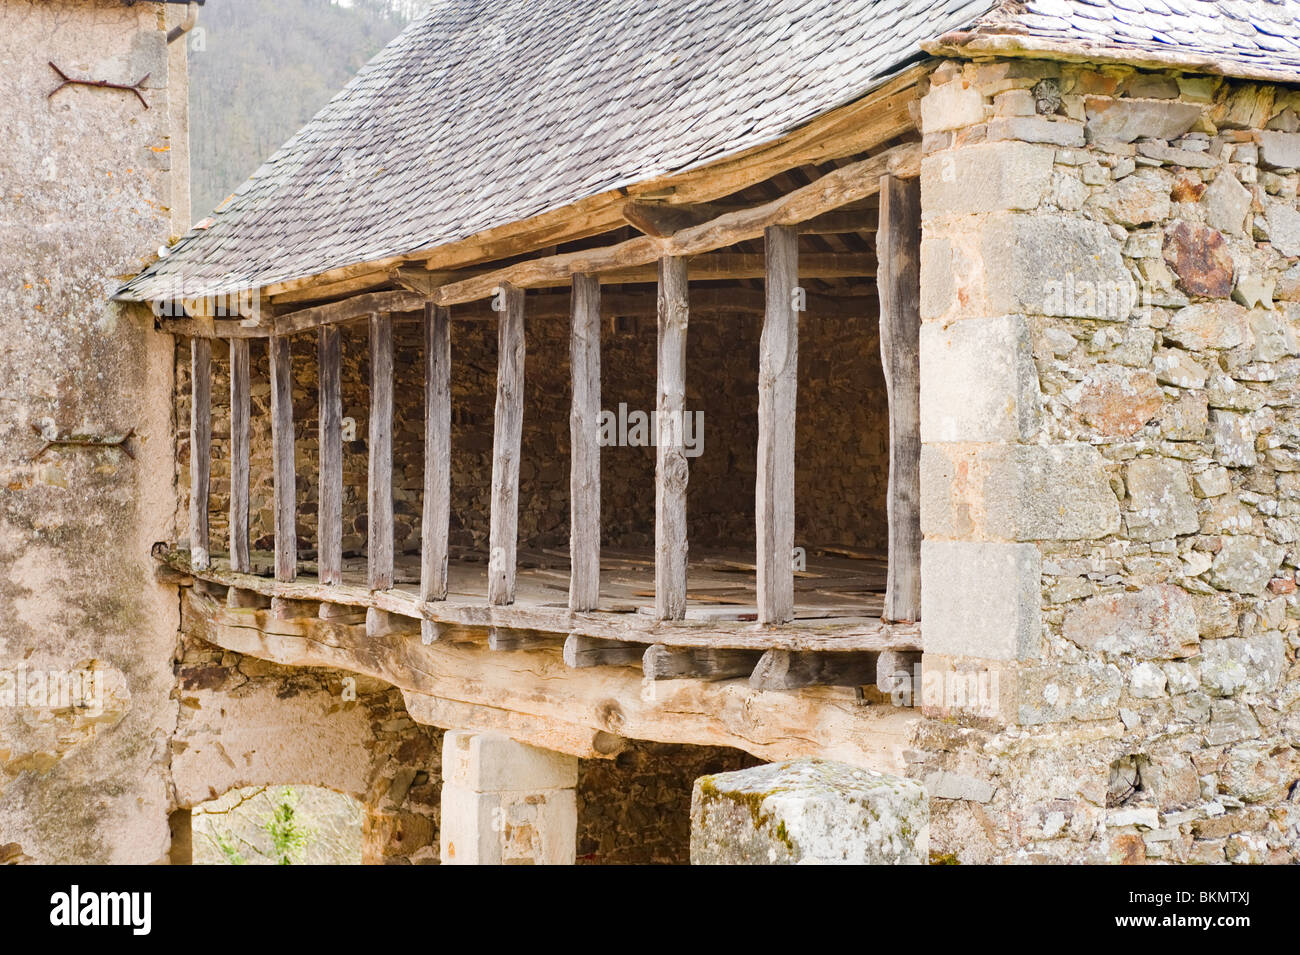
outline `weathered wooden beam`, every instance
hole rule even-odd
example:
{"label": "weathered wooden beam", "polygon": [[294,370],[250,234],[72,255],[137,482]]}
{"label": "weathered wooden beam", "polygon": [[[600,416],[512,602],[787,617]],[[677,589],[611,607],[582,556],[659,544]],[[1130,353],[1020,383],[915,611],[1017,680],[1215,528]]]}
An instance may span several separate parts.
{"label": "weathered wooden beam", "polygon": [[291,347],[289,338],[275,336],[269,339],[271,391],[271,399],[275,544],[275,575],[277,580],[292,581],[296,578],[297,553],[296,528],[296,485],[295,442],[293,412]]}
{"label": "weathered wooden beam", "polygon": [[211,340],[204,338],[192,338],[191,343],[191,390],[189,531],[192,568],[202,570],[210,567],[208,506],[209,502],[211,453]]}
{"label": "weathered wooden beam", "polygon": [[868,652],[838,653],[823,653],[777,650],[769,650],[764,653],[752,672],[749,681],[751,688],[758,690],[786,690],[816,685],[843,686],[875,685],[876,679],[876,654]]}
{"label": "weathered wooden beam", "polygon": [[318,574],[322,584],[335,585],[342,583],[342,504],[343,482],[341,362],[341,331],[337,325],[319,327],[318,333],[319,411]]}
{"label": "weathered wooden beam", "polygon": [[543,649],[553,649],[563,644],[566,636],[558,633],[524,629],[493,627],[488,630],[488,647],[495,651],[513,651]]}
{"label": "weathered wooden beam", "polygon": [[254,591],[236,587],[230,587],[226,594],[226,606],[230,608],[267,609],[271,607],[273,597]]}
{"label": "weathered wooden beam", "polygon": [[448,550],[450,508],[451,405],[450,384],[450,316],[446,308],[426,303],[424,317],[425,427],[424,491],[421,532],[421,599],[425,601],[444,600],[447,594]]}
{"label": "weathered wooden beam", "polygon": [[887,511],[888,529],[888,566],[883,618],[893,621],[914,621],[920,618],[921,585],[920,568],[921,535],[920,516],[919,340],[920,318],[920,181],[906,181],[887,175],[881,179],[880,229],[877,236],[878,252],[882,266],[878,286],[880,302],[880,344],[889,408],[890,455]]}
{"label": "weathered wooden beam", "polygon": [[[877,618],[858,617],[831,621],[800,621],[760,628],[744,622],[708,620],[665,623],[648,614],[598,612],[576,613],[563,606],[528,604],[493,606],[472,595],[450,595],[446,601],[424,603],[417,593],[400,589],[372,592],[363,584],[326,587],[313,580],[287,583],[245,574],[236,574],[214,566],[193,579],[206,579],[263,593],[351,605],[357,608],[374,607],[412,618],[435,620],[455,629],[497,627],[583,634],[621,641],[684,647],[765,650],[772,648],[832,653],[893,650],[922,650],[919,623],[885,623]],[[191,575],[187,553],[158,548],[154,556],[183,574]]]}
{"label": "weathered wooden beam", "polygon": [[[767,272],[763,254],[724,252],[717,252],[688,258],[692,281],[718,281],[763,278]],[[809,253],[800,257],[800,277],[806,279],[873,278],[877,267],[875,255],[871,253]],[[599,273],[603,285],[625,284],[640,284],[654,281],[656,270],[654,264]],[[551,287],[567,284],[558,278],[552,282],[540,283],[537,287]]]}
{"label": "weathered wooden beam", "polygon": [[338,301],[286,313],[275,317],[275,334],[282,336],[297,333],[321,326],[368,320],[374,313],[417,312],[422,310],[425,298],[417,293],[405,290],[361,294]]}
{"label": "weathered wooden beam", "polygon": [[388,312],[372,313],[369,323],[370,339],[370,391],[368,501],[368,540],[367,555],[368,585],[372,591],[391,589],[394,579],[394,531],[393,527],[392,450],[393,403],[394,397],[392,319]]}
{"label": "weathered wooden beam", "polygon": [[657,410],[655,564],[655,616],[662,620],[683,620],[686,610],[688,546],[686,512],[689,469],[684,443],[685,356],[689,309],[687,266],[682,258],[671,257],[660,260],[658,293]]}
{"label": "weathered wooden beam", "polygon": [[794,576],[793,561],[795,510],[794,503],[796,402],[798,379],[798,236],[790,227],[776,226],[766,230],[767,279],[766,284],[767,306],[760,341],[758,388],[758,454],[756,478],[757,603],[760,624],[785,623],[794,618]]}
{"label": "weathered wooden beam", "polygon": [[761,651],[717,649],[709,648],[674,648],[656,644],[646,648],[642,658],[643,675],[649,680],[685,679],[722,680],[751,675],[761,655]]}
{"label": "weathered wooden beam", "polygon": [[566,665],[573,668],[631,665],[639,664],[645,651],[640,644],[597,638],[571,633],[565,640],[563,648],[563,658]]}
{"label": "weathered wooden beam", "polygon": [[601,387],[600,373],[601,339],[599,280],[593,275],[574,275],[572,295],[571,354],[572,399],[570,422],[571,437],[570,514],[571,518],[569,608],[576,611],[596,610],[599,600],[601,528],[601,489],[599,440]]}
{"label": "weathered wooden beam", "polygon": [[198,338],[251,339],[260,339],[269,337],[268,328],[258,325],[244,324],[243,320],[190,318],[163,318],[155,322],[159,330],[176,336]]}
{"label": "weathered wooden beam", "polygon": [[667,257],[695,256],[761,236],[770,225],[794,225],[846,204],[877,193],[883,173],[905,171],[919,164],[919,146],[909,142],[830,172],[810,184],[760,206],[725,214],[717,219],[681,230],[665,238],[645,236],[610,246],[526,261],[442,287],[435,295],[436,303],[449,305],[487,298],[506,283],[522,288],[535,288],[569,281],[574,274],[592,272],[601,273],[636,268]]}
{"label": "weathered wooden beam", "polygon": [[500,292],[501,306],[498,334],[498,368],[495,413],[489,540],[490,551],[489,560],[488,598],[491,605],[507,605],[514,602],[518,516],[519,470],[522,434],[525,347],[523,290],[510,285],[502,285]]}
{"label": "weathered wooden beam", "polygon": [[[713,286],[695,287],[691,291],[691,310],[696,316],[714,314],[763,314],[767,305],[763,289]],[[840,319],[860,321],[866,316],[874,316],[879,301],[872,285],[865,285],[850,294],[838,292],[816,293],[809,291],[806,297],[807,315],[817,319]],[[603,317],[622,316],[652,317],[657,315],[657,294],[652,291],[621,291],[619,286],[607,283],[602,275],[601,308]],[[544,293],[528,296],[528,320],[571,320],[571,296],[559,293]],[[452,324],[470,322],[496,322],[497,314],[486,301],[455,306],[451,310]],[[649,275],[649,281],[654,282],[657,275]]]}
{"label": "weathered wooden beam", "polygon": [[[664,201],[644,200],[631,200],[623,205],[623,216],[627,222],[644,234],[658,238],[665,238],[686,228],[696,226],[747,207],[717,203],[694,203],[676,204]],[[834,210],[799,223],[795,227],[800,234],[827,235],[874,232],[876,219],[873,213],[857,210]]]}
{"label": "weathered wooden beam", "polygon": [[276,596],[271,599],[269,608],[272,615],[278,620],[312,619],[318,618],[320,604],[314,601],[300,600]]}
{"label": "weathered wooden beam", "polygon": [[[359,626],[343,626],[325,621],[277,621],[267,615],[213,608],[187,590],[185,601],[188,626],[209,643],[283,665],[325,667],[366,674],[402,688],[413,720],[447,726],[479,726],[470,719],[511,719],[513,714],[551,726],[587,726],[587,747],[591,746],[591,729],[634,739],[741,748],[766,761],[818,756],[885,772],[904,774],[906,751],[914,748],[919,714],[903,707],[860,705],[851,690],[823,689],[782,693],[756,693],[742,680],[681,680],[656,683],[649,693],[641,670],[633,666],[569,668],[555,649],[524,653],[494,653],[480,642],[447,638],[426,646],[400,633],[377,643]],[[422,705],[426,695],[470,704],[456,712],[431,711]],[[518,723],[505,722],[483,728],[522,733]],[[557,736],[550,742],[527,735],[550,748],[569,750]]]}

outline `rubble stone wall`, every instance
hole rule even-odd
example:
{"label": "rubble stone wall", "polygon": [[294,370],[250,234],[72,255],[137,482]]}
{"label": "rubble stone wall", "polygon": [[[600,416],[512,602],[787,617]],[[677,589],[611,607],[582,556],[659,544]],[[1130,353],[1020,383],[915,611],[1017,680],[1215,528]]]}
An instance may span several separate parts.
{"label": "rubble stone wall", "polygon": [[967,861],[1293,862],[1300,858],[1300,603],[1295,590],[1300,543],[1300,90],[1202,76],[1011,59],[940,64],[922,101],[922,461],[924,708],[912,771],[932,789],[935,851]]}

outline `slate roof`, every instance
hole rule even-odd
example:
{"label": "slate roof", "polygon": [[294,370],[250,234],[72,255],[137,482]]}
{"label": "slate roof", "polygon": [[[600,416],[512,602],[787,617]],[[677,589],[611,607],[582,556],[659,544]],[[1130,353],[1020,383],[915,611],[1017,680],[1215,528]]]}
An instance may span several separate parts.
{"label": "slate roof", "polygon": [[691,168],[779,138],[826,111],[861,97],[924,56],[920,45],[956,29],[1094,43],[1126,50],[1172,49],[1214,56],[1230,74],[1233,64],[1267,63],[1300,69],[1300,0],[1032,0],[998,3],[982,0],[436,0],[425,15],[413,22],[207,220],[117,293],[119,299],[142,300],[234,292],[432,248],[627,185]]}

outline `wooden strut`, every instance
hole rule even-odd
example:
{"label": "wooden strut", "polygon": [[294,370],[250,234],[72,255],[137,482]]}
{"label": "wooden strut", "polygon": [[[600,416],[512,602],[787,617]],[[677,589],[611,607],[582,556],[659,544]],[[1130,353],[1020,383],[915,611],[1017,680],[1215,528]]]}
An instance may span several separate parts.
{"label": "wooden strut", "polygon": [[45,433],[39,425],[33,424],[31,429],[44,440],[44,445],[27,458],[29,462],[37,460],[53,447],[69,447],[114,448],[120,451],[130,459],[134,459],[134,455],[127,443],[130,438],[134,436],[134,427],[121,435],[102,436],[75,434],[46,438]]}

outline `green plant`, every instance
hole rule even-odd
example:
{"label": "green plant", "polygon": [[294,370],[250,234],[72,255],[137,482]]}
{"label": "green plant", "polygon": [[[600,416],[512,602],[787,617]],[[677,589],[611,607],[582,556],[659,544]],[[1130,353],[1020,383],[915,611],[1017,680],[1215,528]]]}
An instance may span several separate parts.
{"label": "green plant", "polygon": [[312,837],[312,831],[298,823],[296,818],[297,794],[291,787],[283,787],[278,800],[262,826],[271,839],[273,853],[276,864],[283,865],[293,864],[300,860]]}

